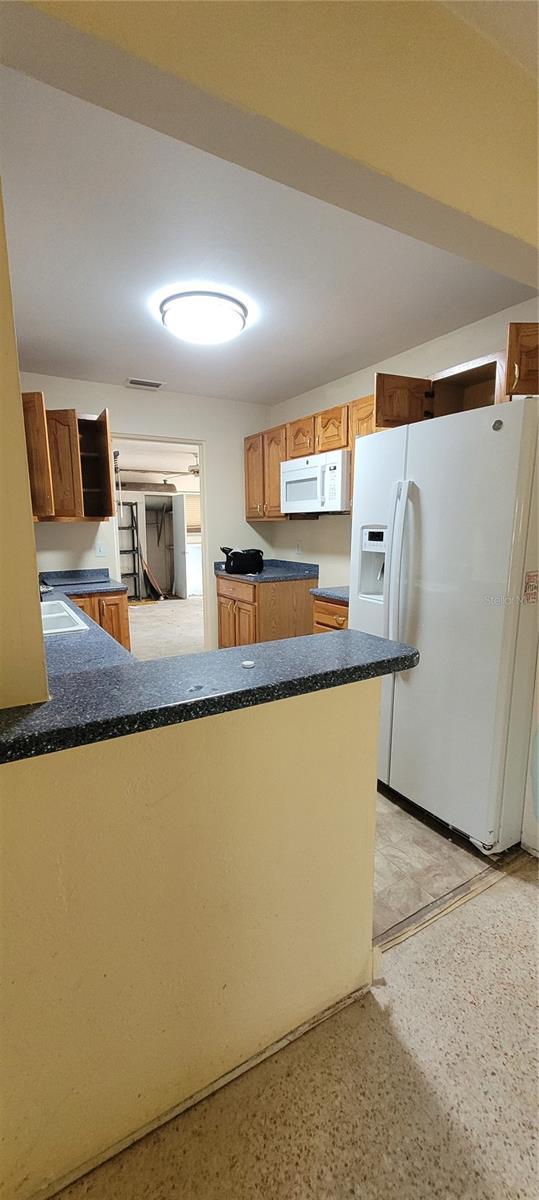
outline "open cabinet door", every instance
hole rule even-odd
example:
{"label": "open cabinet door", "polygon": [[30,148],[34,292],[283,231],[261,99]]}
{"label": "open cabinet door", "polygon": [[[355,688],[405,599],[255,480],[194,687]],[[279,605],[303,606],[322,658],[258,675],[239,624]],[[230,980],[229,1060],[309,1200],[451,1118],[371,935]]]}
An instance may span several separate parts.
{"label": "open cabinet door", "polygon": [[35,517],[54,516],[54,505],[52,476],[44,396],[42,392],[22,393],[22,399],[33,513]]}
{"label": "open cabinet door", "polygon": [[106,408],[98,417],[96,422],[98,449],[101,473],[101,493],[102,511],[100,515],[104,517],[115,515],[116,510],[114,476],[112,456],[110,426],[108,410]]}
{"label": "open cabinet door", "polygon": [[432,415],[432,385],[431,380],[375,372],[375,425],[377,429],[388,428],[420,421]]}
{"label": "open cabinet door", "polygon": [[506,381],[505,390],[508,395],[539,395],[539,323],[533,322],[526,323],[510,323],[508,327],[508,337],[506,367]]}

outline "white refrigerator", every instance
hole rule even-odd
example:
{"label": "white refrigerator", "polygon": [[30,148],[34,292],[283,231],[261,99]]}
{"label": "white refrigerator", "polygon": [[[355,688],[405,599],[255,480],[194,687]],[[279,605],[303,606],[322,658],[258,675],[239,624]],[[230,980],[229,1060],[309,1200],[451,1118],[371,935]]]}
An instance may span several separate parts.
{"label": "white refrigerator", "polygon": [[537,398],[520,398],[504,405],[486,407],[376,433],[356,440],[349,620],[350,627],[412,644],[421,652],[417,668],[383,680],[379,765],[379,780],[471,839],[484,853],[498,852],[520,842],[537,652],[538,622],[537,586],[538,550],[536,470]]}

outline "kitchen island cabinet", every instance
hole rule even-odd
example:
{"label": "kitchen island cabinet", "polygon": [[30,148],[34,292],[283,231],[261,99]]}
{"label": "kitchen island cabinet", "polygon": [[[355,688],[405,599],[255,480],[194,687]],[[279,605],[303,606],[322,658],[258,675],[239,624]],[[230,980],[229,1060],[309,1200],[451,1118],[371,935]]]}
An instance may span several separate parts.
{"label": "kitchen island cabinet", "polygon": [[220,562],[215,564],[218,618],[218,648],[244,645],[306,635],[311,632],[311,605],[310,590],[318,575],[318,567],[314,564],[294,563],[281,560],[266,560],[263,571],[257,575],[241,576],[225,573]]}

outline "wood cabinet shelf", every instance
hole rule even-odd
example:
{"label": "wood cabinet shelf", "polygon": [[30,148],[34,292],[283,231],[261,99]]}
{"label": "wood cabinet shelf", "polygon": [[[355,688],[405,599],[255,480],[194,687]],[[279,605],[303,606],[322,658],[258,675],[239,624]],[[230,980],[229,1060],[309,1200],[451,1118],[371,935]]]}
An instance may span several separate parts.
{"label": "wood cabinet shelf", "polygon": [[35,521],[97,521],[106,520],[115,514],[114,485],[110,429],[107,409],[95,418],[80,418],[74,410],[46,410],[43,392],[23,393],[22,398],[33,513]]}

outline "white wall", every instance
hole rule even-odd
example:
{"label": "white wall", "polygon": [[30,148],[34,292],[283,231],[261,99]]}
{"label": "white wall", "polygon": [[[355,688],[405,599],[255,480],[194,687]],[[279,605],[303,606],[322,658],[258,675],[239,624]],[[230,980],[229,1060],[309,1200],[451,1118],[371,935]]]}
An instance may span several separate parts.
{"label": "white wall", "polygon": [[[384,371],[428,377],[433,374],[466,361],[504,349],[506,344],[507,326],[510,321],[532,321],[538,319],[537,301],[529,300],[485,319],[458,329],[441,337],[291,399],[271,408],[271,426],[373,393],[373,371]],[[320,566],[320,582],[322,586],[338,586],[348,583],[351,528],[351,518],[327,515],[314,522],[285,522],[268,527],[273,556],[318,562]]]}
{"label": "white wall", "polygon": [[[97,413],[105,407],[109,409],[113,435],[139,435],[169,439],[179,438],[202,444],[202,488],[204,509],[202,523],[208,549],[208,561],[204,563],[205,583],[209,604],[205,606],[209,627],[209,643],[216,646],[216,610],[213,561],[220,556],[220,544],[261,547],[268,554],[269,547],[264,530],[247,525],[244,514],[243,438],[254,430],[269,427],[273,422],[272,410],[262,406],[194,396],[166,391],[160,394],[134,391],[123,386],[66,379],[25,372],[22,377],[23,390],[42,390],[47,407],[71,407],[80,412]],[[105,560],[95,557],[95,545],[106,525],[94,526],[77,524],[72,526],[56,526],[58,561],[62,558],[66,565],[102,566]],[[94,552],[84,541],[84,528],[95,530]],[[39,527],[39,556],[43,553],[41,527]],[[47,567],[52,568],[53,551],[49,549]],[[80,561],[81,552],[88,556],[82,565]],[[79,554],[79,562],[67,561]],[[79,531],[72,535],[61,530]]]}

